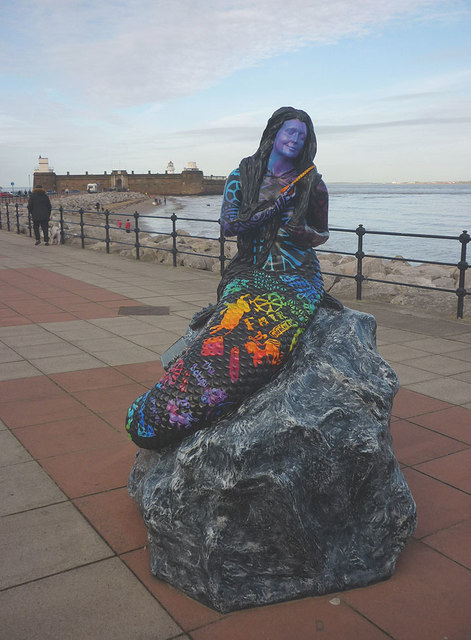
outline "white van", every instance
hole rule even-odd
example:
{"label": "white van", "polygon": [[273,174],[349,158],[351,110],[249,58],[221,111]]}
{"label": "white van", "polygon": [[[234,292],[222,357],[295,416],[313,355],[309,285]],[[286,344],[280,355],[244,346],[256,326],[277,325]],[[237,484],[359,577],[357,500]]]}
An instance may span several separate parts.
{"label": "white van", "polygon": [[87,192],[90,193],[97,193],[98,191],[98,185],[95,183],[91,183],[87,185]]}

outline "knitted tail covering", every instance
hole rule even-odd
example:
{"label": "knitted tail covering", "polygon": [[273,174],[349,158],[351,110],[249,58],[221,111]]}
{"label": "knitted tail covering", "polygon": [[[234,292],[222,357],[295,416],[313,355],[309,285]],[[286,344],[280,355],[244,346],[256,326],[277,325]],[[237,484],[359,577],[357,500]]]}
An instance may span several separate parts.
{"label": "knitted tail covering", "polygon": [[271,273],[259,269],[240,274],[227,284],[213,314],[201,333],[154,387],[135,401],[129,408],[126,427],[131,438],[139,447],[158,450],[179,442],[191,433],[209,426],[216,420],[238,407],[242,400],[256,391],[273,377],[285,361],[318,308],[323,295],[323,285],[319,265],[316,258],[313,273],[307,278],[300,275]]}

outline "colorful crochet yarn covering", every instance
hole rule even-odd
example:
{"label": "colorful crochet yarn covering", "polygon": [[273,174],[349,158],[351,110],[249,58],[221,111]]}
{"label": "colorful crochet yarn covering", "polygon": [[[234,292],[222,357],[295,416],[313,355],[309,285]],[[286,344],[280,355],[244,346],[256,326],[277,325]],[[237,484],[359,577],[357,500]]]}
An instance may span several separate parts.
{"label": "colorful crochet yarn covering", "polygon": [[298,272],[272,272],[256,269],[241,273],[227,284],[214,313],[202,332],[156,385],[132,404],[128,412],[126,428],[131,438],[139,447],[159,450],[173,443],[177,443],[191,433],[211,425],[216,420],[239,406],[242,400],[256,391],[273,377],[286,360],[317,309],[323,296],[323,283],[317,256],[312,252],[308,266]]}

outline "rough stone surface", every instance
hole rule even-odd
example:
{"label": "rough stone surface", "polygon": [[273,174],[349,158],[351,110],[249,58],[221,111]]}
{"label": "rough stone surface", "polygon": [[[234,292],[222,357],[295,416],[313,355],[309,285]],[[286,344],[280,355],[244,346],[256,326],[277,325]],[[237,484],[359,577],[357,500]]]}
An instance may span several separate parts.
{"label": "rough stone surface", "polygon": [[362,586],[388,578],[392,574],[398,555],[415,529],[417,509],[391,448],[389,424],[392,401],[399,385],[395,373],[375,349],[375,318],[366,314],[322,308],[298,344],[292,358],[273,381],[243,403],[236,412],[208,430],[202,430],[184,440],[177,448],[158,453],[140,449],[127,488],[139,506],[148,530],[152,573],[193,597],[222,612]]}

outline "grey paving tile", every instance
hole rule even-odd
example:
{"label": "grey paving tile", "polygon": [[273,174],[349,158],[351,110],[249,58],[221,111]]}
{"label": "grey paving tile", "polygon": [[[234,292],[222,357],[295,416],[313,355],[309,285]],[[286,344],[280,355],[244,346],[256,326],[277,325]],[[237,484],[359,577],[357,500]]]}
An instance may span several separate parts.
{"label": "grey paving tile", "polygon": [[0,346],[0,364],[5,363],[13,362],[22,360],[22,356],[18,353],[5,345]]}
{"label": "grey paving tile", "polygon": [[2,544],[2,571],[0,575],[0,587],[6,588],[109,557],[114,554],[79,513],[71,503],[61,503],[3,517],[0,521],[0,528]]}
{"label": "grey paving tile", "polygon": [[3,339],[7,337],[34,335],[39,336],[45,331],[41,328],[34,324],[28,324],[26,325],[0,327],[0,339],[4,340]]}
{"label": "grey paving tile", "polygon": [[414,363],[402,363],[389,361],[389,363],[393,368],[398,376],[400,385],[402,386],[417,382],[421,382],[441,377],[438,374],[422,370],[409,365]]}
{"label": "grey paving tile", "polygon": [[180,300],[188,302],[194,302],[198,304],[200,303],[205,304],[203,303],[211,297],[211,301],[216,299],[217,296],[216,291],[205,293],[201,293],[200,290],[192,293],[188,293],[183,296],[177,296]]}
{"label": "grey paving tile", "polygon": [[170,315],[172,316],[145,316],[145,322],[158,328],[169,331],[173,333],[179,333],[180,335],[185,332],[188,326],[188,319],[180,317],[175,314]]}
{"label": "grey paving tile", "polygon": [[92,356],[86,353],[81,353],[77,355],[59,356],[47,358],[48,357],[31,360],[31,363],[44,374],[58,373],[83,370],[87,369],[103,367],[103,362]]}
{"label": "grey paving tile", "polygon": [[[471,325],[470,321],[471,307],[470,305],[465,311],[465,315],[464,319],[457,319],[453,324],[453,328],[454,330],[452,336],[450,336],[446,333],[441,337],[462,341],[471,341]],[[459,329],[460,331],[456,330]]]}
{"label": "grey paving tile", "polygon": [[17,640],[166,640],[180,635],[182,631],[154,598],[118,558],[111,558],[89,566],[85,566],[11,589],[0,594],[0,604],[2,611],[2,633],[6,639]]}
{"label": "grey paving tile", "polygon": [[33,459],[20,442],[16,439],[14,435],[8,431],[5,426],[5,430],[0,431],[0,467],[5,467],[16,464],[30,461]]}
{"label": "grey paving tile", "polygon": [[32,460],[0,468],[0,483],[2,487],[3,498],[0,504],[0,515],[4,516],[10,514],[34,509],[66,500],[67,498],[36,461]]}
{"label": "grey paving tile", "polygon": [[441,377],[428,381],[404,385],[407,389],[445,401],[454,404],[463,405],[471,403],[471,384],[448,377]]}
{"label": "grey paving tile", "polygon": [[81,355],[83,352],[75,346],[63,340],[50,343],[24,346],[20,347],[21,346],[16,347],[17,350],[25,359],[30,360],[49,357],[62,356]]}
{"label": "grey paving tile", "polygon": [[441,354],[458,351],[463,349],[463,344],[457,340],[451,340],[435,337],[428,337],[410,341],[407,342],[407,347],[424,351],[435,354]]}
{"label": "grey paving tile", "polygon": [[102,361],[101,367],[103,366],[103,362],[111,366],[140,363],[155,360],[157,354],[153,351],[139,346],[132,346],[125,348],[103,351],[96,351],[94,355]]}
{"label": "grey paving tile", "polygon": [[197,312],[204,306],[202,305],[197,307],[193,306],[191,309],[177,310],[175,311],[175,315],[176,315],[183,318],[187,321],[191,319],[194,315]]}
{"label": "grey paving tile", "polygon": [[62,342],[61,338],[47,331],[43,331],[42,333],[36,334],[30,334],[15,336],[7,336],[1,339],[3,342],[14,349],[31,345],[44,345]]}
{"label": "grey paving tile", "polygon": [[400,344],[388,344],[380,346],[379,351],[383,358],[389,361],[400,362],[418,359],[418,358],[422,358],[428,355],[426,352],[415,349],[409,348],[407,344],[402,345]]}
{"label": "grey paving tile", "polygon": [[164,346],[175,343],[175,335],[167,331],[159,330],[156,329],[154,332],[135,336],[129,339],[135,344],[154,350],[159,347]]}
{"label": "grey paving tile", "polygon": [[425,357],[413,359],[413,365],[418,368],[433,372],[445,376],[460,373],[471,370],[471,362],[461,361],[447,356],[439,355],[433,355]]}
{"label": "grey paving tile", "polygon": [[7,430],[7,426],[5,424],[1,419],[0,421],[0,431]]}
{"label": "grey paving tile", "polygon": [[112,333],[108,333],[108,337],[101,338],[73,340],[75,345],[84,351],[93,354],[98,351],[103,351],[124,348],[129,347],[129,340],[120,337]]}
{"label": "grey paving tile", "polygon": [[148,323],[133,317],[118,317],[114,318],[106,318],[90,320],[90,323],[96,326],[118,335],[125,337],[129,334],[142,334],[153,330]]}
{"label": "grey paving tile", "polygon": [[48,323],[44,323],[43,327],[46,327],[49,332],[65,340],[69,340],[75,337],[78,339],[82,337],[86,338],[87,337],[94,338],[105,337],[108,335],[106,331],[96,326],[85,320],[77,320],[75,321]]}
{"label": "grey paving tile", "polygon": [[22,361],[17,362],[4,363],[0,364],[0,380],[9,380],[37,376],[43,374],[40,370],[28,362]]}
{"label": "grey paving tile", "polygon": [[462,373],[454,374],[451,378],[461,381],[471,383],[471,371],[467,371]]}
{"label": "grey paving tile", "polygon": [[138,286],[134,286],[126,285],[124,288],[121,284],[112,288],[111,290],[124,296],[132,300],[137,300],[142,297],[142,298],[146,298],[151,297],[156,295],[153,289]]}
{"label": "grey paving tile", "polygon": [[468,349],[461,349],[452,353],[451,353],[446,354],[450,357],[467,362],[471,362],[471,348],[466,348]]}

